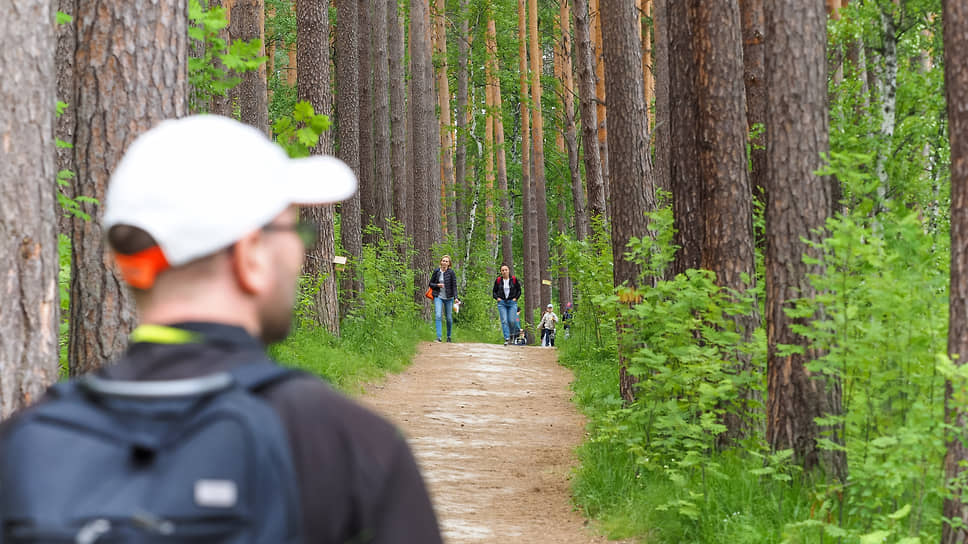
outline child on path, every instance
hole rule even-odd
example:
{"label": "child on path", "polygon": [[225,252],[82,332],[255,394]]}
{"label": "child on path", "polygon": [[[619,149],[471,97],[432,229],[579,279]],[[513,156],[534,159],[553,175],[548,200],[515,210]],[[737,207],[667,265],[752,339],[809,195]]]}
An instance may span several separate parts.
{"label": "child on path", "polygon": [[542,347],[554,347],[555,328],[558,317],[553,311],[553,305],[549,303],[539,323],[539,327],[542,335]]}

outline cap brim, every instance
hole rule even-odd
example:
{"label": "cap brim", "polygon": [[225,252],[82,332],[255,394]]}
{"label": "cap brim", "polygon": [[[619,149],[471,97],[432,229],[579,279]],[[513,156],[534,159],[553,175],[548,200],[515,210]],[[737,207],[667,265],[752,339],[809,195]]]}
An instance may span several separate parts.
{"label": "cap brim", "polygon": [[350,167],[337,158],[329,156],[313,156],[304,158],[289,160],[286,175],[290,200],[292,204],[305,205],[315,205],[339,202],[353,196],[357,189],[357,179]]}

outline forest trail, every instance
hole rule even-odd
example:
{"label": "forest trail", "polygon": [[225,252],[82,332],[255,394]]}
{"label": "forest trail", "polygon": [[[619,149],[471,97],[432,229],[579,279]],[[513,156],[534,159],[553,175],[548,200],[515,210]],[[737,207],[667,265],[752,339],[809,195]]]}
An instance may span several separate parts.
{"label": "forest trail", "polygon": [[576,460],[573,449],[582,441],[585,421],[570,401],[571,372],[557,363],[557,351],[548,348],[483,344],[427,343],[422,344],[410,369],[377,385],[370,385],[360,400],[397,424],[407,436],[430,489],[445,540],[448,544],[525,543],[585,544],[607,542],[604,537],[596,536],[570,502],[569,479]]}

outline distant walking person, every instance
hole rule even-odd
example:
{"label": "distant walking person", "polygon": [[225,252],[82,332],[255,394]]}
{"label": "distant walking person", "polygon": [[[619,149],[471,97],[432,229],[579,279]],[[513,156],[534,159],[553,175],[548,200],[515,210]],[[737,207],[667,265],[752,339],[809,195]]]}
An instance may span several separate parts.
{"label": "distant walking person", "polygon": [[522,290],[518,279],[510,274],[510,268],[506,264],[501,266],[500,271],[501,275],[495,280],[492,290],[492,297],[496,300],[504,339],[504,344],[508,345],[517,333],[517,327],[515,322],[517,314],[517,300],[521,296]]}
{"label": "distant walking person", "polygon": [[453,306],[457,288],[456,275],[451,266],[451,259],[449,255],[444,255],[440,262],[440,267],[431,274],[429,285],[433,290],[435,312],[436,342],[441,342],[442,336],[442,318],[446,316],[446,341],[451,342],[453,318]]}
{"label": "distant walking person", "polygon": [[558,319],[557,315],[553,312],[553,304],[548,304],[539,324],[539,328],[541,331],[542,347],[554,347],[555,333],[555,329]]}

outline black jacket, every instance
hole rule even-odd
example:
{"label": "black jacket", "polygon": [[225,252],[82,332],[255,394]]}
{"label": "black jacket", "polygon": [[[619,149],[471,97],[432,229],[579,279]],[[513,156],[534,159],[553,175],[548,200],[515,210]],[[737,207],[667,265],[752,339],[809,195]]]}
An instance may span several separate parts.
{"label": "black jacket", "polygon": [[440,292],[439,283],[445,283],[446,292],[450,294],[451,298],[457,299],[457,287],[456,274],[451,267],[448,270],[443,272],[443,280],[440,279],[441,269],[437,268],[432,274],[429,281],[429,286],[432,287],[434,297],[444,296]]}
{"label": "black jacket", "polygon": [[495,281],[492,290],[492,297],[499,300],[516,300],[521,297],[522,290],[519,282],[513,274],[510,278],[510,293],[506,298],[505,295],[503,285],[503,279],[500,275]]}
{"label": "black jacket", "polygon": [[[404,437],[392,424],[349,399],[317,378],[308,375],[285,380],[262,393],[267,402],[277,411],[289,437],[300,493],[305,543],[310,544],[342,544],[348,542],[365,542],[371,544],[438,544],[442,541],[433,508],[418,468]],[[175,327],[197,333],[198,341],[185,344],[133,343],[121,361],[103,371],[108,377],[125,380],[166,380],[187,378],[222,371],[230,366],[265,358],[264,345],[241,328],[213,323],[183,323]]]}

